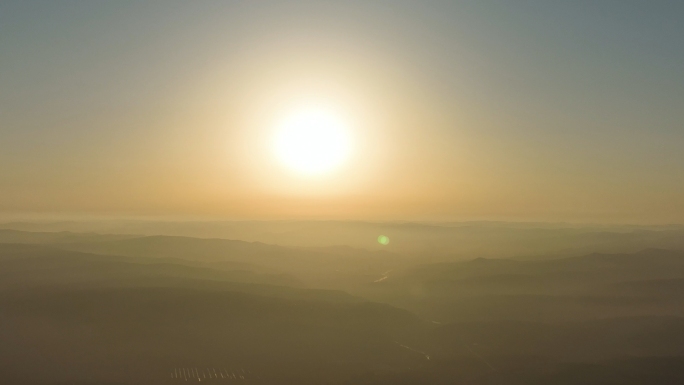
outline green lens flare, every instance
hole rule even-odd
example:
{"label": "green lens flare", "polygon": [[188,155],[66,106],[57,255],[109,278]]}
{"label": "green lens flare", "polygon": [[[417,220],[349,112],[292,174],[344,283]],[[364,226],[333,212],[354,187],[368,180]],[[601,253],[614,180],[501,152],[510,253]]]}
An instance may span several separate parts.
{"label": "green lens flare", "polygon": [[389,243],[389,239],[388,237],[384,235],[380,235],[378,238],[378,242],[383,245],[387,245]]}

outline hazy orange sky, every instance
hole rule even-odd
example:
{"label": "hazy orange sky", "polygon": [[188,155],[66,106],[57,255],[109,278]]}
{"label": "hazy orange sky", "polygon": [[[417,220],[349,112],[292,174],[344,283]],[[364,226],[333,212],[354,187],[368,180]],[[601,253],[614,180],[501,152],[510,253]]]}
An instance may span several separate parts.
{"label": "hazy orange sky", "polygon": [[[55,215],[202,217],[229,219],[319,218],[389,220],[459,220],[480,219],[656,223],[684,223],[684,5],[674,1],[523,1],[225,1],[0,2],[0,216]],[[295,175],[278,164],[271,147],[274,128],[287,112],[311,103],[332,106],[344,120],[354,141],[349,161],[334,171],[314,178]]]}

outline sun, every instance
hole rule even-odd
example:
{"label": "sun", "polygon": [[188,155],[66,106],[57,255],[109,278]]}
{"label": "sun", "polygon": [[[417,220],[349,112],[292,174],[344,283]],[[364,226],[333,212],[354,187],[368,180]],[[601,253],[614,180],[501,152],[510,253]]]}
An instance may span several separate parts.
{"label": "sun", "polygon": [[351,150],[351,142],[348,128],[339,116],[326,108],[306,108],[292,113],[278,125],[274,139],[274,148],[275,154],[280,163],[289,169],[301,175],[312,176],[326,174],[340,167],[349,157]]}

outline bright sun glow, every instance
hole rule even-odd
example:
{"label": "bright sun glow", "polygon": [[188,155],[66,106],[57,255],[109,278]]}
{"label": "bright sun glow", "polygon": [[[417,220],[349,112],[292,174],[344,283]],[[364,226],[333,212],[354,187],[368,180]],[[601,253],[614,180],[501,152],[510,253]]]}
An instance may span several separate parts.
{"label": "bright sun glow", "polygon": [[300,111],[291,115],[279,125],[275,138],[275,153],[280,162],[293,171],[306,175],[320,175],[331,171],[342,165],[349,156],[351,147],[348,129],[338,116],[328,110],[312,108]]}

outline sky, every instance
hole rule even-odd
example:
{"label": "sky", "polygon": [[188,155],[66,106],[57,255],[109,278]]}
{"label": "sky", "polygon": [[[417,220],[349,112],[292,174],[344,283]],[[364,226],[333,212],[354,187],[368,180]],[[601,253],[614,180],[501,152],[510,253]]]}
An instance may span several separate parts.
{"label": "sky", "polygon": [[[684,223],[684,2],[659,0],[545,1],[540,0],[474,1],[393,0],[381,1],[36,1],[0,1],[0,216],[64,215],[238,219],[488,220],[625,223]],[[276,161],[271,144],[275,128],[290,112],[307,105],[323,105],[336,111],[348,128],[353,144],[349,160],[337,170],[311,178],[293,174]]]}

